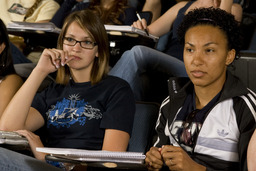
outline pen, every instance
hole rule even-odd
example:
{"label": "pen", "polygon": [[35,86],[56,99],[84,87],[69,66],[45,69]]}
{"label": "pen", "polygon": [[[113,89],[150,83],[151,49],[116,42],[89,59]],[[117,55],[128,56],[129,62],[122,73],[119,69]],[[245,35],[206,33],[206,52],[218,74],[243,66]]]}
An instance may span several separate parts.
{"label": "pen", "polygon": [[[142,20],[138,12],[136,12],[137,17],[141,22]],[[146,29],[143,30],[146,32],[147,36],[149,36],[148,30]]]}

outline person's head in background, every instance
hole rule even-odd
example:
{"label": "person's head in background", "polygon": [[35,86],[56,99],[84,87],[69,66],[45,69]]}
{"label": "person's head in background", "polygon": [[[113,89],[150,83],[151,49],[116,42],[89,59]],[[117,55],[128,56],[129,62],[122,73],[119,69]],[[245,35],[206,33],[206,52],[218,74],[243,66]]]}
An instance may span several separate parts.
{"label": "person's head in background", "polygon": [[181,42],[184,46],[184,61],[187,73],[189,77],[195,86],[196,87],[219,87],[216,89],[221,89],[226,79],[226,74],[227,66],[232,63],[236,56],[238,56],[241,45],[242,40],[238,24],[233,15],[222,10],[218,8],[200,8],[192,11],[188,13],[185,17],[178,30],[178,35]]}
{"label": "person's head in background", "polygon": [[[108,73],[109,49],[108,37],[104,26],[99,17],[89,10],[84,10],[75,12],[68,16],[64,23],[62,30],[59,36],[58,43],[58,48],[68,52],[70,56],[75,53],[80,54],[82,58],[87,60],[88,64],[90,68],[89,71],[91,84],[96,84]],[[74,59],[69,62],[68,65],[59,68],[57,75],[56,82],[63,84],[67,84],[72,76],[73,69],[75,70],[76,65],[84,65]],[[76,32],[72,31],[75,26],[80,32]]]}
{"label": "person's head in background", "polygon": [[89,9],[91,9],[95,14],[99,15],[102,20],[104,24],[114,24],[119,25],[124,24],[119,20],[119,16],[122,15],[123,17],[127,17],[123,15],[126,7],[127,9],[128,5],[128,0],[90,0],[91,3]]}
{"label": "person's head in background", "polygon": [[11,52],[10,48],[9,39],[6,27],[2,20],[0,18],[0,79],[2,79],[6,76],[10,74],[12,74],[16,73],[13,65],[13,61],[12,59]]}

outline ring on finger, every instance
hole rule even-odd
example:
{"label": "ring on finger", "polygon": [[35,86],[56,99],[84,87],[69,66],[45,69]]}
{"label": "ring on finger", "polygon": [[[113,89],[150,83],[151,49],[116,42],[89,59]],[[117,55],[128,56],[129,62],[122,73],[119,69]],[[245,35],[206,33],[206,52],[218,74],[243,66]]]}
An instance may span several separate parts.
{"label": "ring on finger", "polygon": [[173,165],[175,164],[173,162],[170,158],[170,164]]}

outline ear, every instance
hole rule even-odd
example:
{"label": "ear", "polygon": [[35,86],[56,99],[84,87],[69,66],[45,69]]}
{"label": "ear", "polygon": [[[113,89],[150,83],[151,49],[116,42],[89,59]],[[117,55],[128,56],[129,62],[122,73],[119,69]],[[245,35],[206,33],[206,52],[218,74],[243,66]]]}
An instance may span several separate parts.
{"label": "ear", "polygon": [[236,53],[235,49],[233,49],[229,51],[227,55],[226,62],[226,64],[227,66],[232,63],[235,58],[236,54]]}
{"label": "ear", "polygon": [[3,52],[6,46],[5,43],[1,43],[3,44],[0,44],[0,54]]}
{"label": "ear", "polygon": [[95,56],[98,57],[98,51]]}

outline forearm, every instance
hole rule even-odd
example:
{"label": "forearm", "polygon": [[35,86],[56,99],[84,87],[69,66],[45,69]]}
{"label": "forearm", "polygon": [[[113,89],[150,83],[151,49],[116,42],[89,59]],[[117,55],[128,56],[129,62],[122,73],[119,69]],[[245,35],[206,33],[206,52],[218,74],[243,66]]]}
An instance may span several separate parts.
{"label": "forearm", "polygon": [[155,6],[157,6],[161,5],[161,0],[146,0],[146,1],[143,7],[143,11],[144,9],[148,9],[153,10]]}
{"label": "forearm", "polygon": [[172,7],[166,12],[162,15],[155,21],[150,24],[147,28],[148,30],[152,35],[159,36],[159,37],[169,32],[177,16],[178,12],[187,2],[185,1],[181,3],[179,3],[177,4]]}
{"label": "forearm", "polygon": [[220,7],[219,8],[224,10],[230,13],[231,13],[232,3],[233,5],[233,0],[221,0],[220,5]]}
{"label": "forearm", "polygon": [[18,90],[22,85],[23,84],[23,80],[18,76],[14,74],[12,75],[10,75],[5,78],[0,85],[0,118],[4,111],[7,106],[11,100],[12,98]]}
{"label": "forearm", "polygon": [[142,11],[151,11],[153,15],[152,19],[152,23],[153,22],[160,17],[161,13],[161,1],[159,0],[147,0],[144,5]]}
{"label": "forearm", "polygon": [[231,10],[231,14],[234,15],[236,20],[240,23],[242,21],[243,9],[241,5],[237,3],[234,3],[232,6]]}
{"label": "forearm", "polygon": [[129,134],[123,131],[111,129],[106,129],[105,133],[105,137],[104,138],[102,150],[113,151],[126,151],[129,141],[130,136],[129,135]]}
{"label": "forearm", "polygon": [[256,168],[256,164],[254,160],[255,160],[256,154],[256,131],[254,131],[254,133],[251,138],[248,148],[247,157],[247,161],[248,169],[251,170],[255,170]]}
{"label": "forearm", "polygon": [[26,81],[23,85],[15,95],[8,105],[2,116],[0,120],[0,129],[3,130],[7,130],[11,131],[21,129],[26,129],[25,127],[26,121],[32,101],[40,85],[46,76],[47,75],[42,72],[38,71],[34,69]]}

